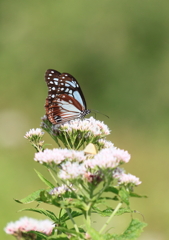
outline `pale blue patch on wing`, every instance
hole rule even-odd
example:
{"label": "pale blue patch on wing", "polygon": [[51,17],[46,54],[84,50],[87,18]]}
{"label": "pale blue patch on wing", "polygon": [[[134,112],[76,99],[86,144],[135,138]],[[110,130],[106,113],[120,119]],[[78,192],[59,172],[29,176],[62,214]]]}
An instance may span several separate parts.
{"label": "pale blue patch on wing", "polygon": [[74,93],[73,94],[75,99],[84,107],[84,104],[80,95],[78,91],[74,91]]}

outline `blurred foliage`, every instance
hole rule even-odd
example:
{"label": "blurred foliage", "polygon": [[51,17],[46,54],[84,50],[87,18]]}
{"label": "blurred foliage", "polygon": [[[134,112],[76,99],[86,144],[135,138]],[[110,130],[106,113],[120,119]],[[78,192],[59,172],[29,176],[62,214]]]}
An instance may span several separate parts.
{"label": "blurred foliage", "polygon": [[[138,193],[148,195],[149,199],[133,201],[133,206],[143,214],[148,226],[140,239],[149,239],[164,240],[169,238],[168,221],[168,199],[169,195],[168,184],[168,171],[169,165],[168,161],[169,105],[168,83],[169,75],[169,26],[168,1],[146,0],[139,1],[131,0],[82,1],[74,0],[50,1],[38,0],[34,1],[8,0],[0,0],[0,50],[1,82],[0,93],[1,97],[0,106],[0,127],[1,167],[2,171],[1,176],[2,191],[1,198],[1,217],[0,228],[4,228],[7,222],[17,220],[22,214],[16,212],[20,207],[14,202],[12,198],[21,198],[42,187],[35,174],[33,168],[44,171],[40,166],[33,162],[33,150],[23,138],[24,133],[31,128],[39,127],[40,117],[44,115],[44,104],[47,93],[47,89],[44,79],[44,72],[49,68],[53,68],[59,71],[70,73],[79,81],[87,101],[89,109],[96,109],[108,115],[109,119],[97,113],[97,118],[104,121],[112,130],[111,140],[119,147],[129,151],[133,155],[128,167],[128,171],[140,177],[143,183],[138,189]],[[1,239],[13,239],[2,231],[0,235]],[[31,214],[31,217],[37,218],[41,216]],[[47,135],[46,142],[52,142]]]}

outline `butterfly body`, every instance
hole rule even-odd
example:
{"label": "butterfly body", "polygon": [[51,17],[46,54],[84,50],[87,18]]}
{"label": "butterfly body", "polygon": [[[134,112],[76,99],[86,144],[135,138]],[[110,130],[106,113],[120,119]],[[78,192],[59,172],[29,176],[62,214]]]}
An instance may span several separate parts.
{"label": "butterfly body", "polygon": [[47,84],[48,88],[48,96],[46,99],[45,110],[46,108],[46,114],[49,120],[52,124],[62,124],[66,122],[77,118],[81,118],[86,117],[84,116],[90,113],[91,112],[87,108],[86,102],[82,91],[76,79],[71,75],[67,73],[61,73],[57,71],[52,69],[48,69],[45,74],[45,80]]}

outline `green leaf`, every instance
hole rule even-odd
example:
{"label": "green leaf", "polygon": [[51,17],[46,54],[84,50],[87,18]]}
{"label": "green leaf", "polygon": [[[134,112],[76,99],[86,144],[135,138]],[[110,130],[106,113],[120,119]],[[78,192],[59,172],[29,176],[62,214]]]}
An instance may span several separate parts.
{"label": "green leaf", "polygon": [[37,231],[29,231],[29,233],[33,233],[36,234],[37,238],[35,239],[40,240],[44,240],[48,239],[48,236],[47,235]]}
{"label": "green leaf", "polygon": [[119,190],[117,188],[111,186],[107,187],[104,191],[106,192],[110,192],[116,194],[118,194]]}
{"label": "green leaf", "polygon": [[[56,227],[57,231],[63,233],[67,233],[72,234],[77,237],[78,236],[82,238],[83,239],[82,237],[84,236],[79,232],[79,233],[75,231],[77,230],[71,229],[70,229],[62,227]],[[75,238],[78,239],[80,238]]]}
{"label": "green leaf", "polygon": [[119,191],[119,195],[121,199],[121,201],[125,203],[129,206],[129,199],[130,195],[128,191],[127,192],[125,188],[121,188]]}
{"label": "green leaf", "polygon": [[113,236],[115,240],[134,240],[138,239],[138,238],[143,230],[143,228],[147,226],[147,224],[139,221],[138,219],[132,219],[129,226],[123,234],[119,235],[111,235]]}
{"label": "green leaf", "polygon": [[19,212],[24,211],[30,211],[39,213],[48,217],[56,223],[58,222],[58,219],[54,213],[48,210],[41,209],[37,208],[27,208],[19,210]]}
{"label": "green leaf", "polygon": [[48,238],[48,240],[57,240],[55,239],[62,240],[68,240],[68,238],[66,234],[60,234],[54,237],[55,238],[51,237],[53,238]]}
{"label": "green leaf", "polygon": [[[73,218],[83,215],[83,213],[75,211],[73,211],[71,212],[70,210],[70,213],[72,217]],[[65,215],[64,213],[60,219],[60,221],[64,221],[62,222],[70,220],[70,218],[68,214],[66,212]]]}
{"label": "green leaf", "polygon": [[54,188],[55,186],[49,181],[40,173],[36,170],[34,171],[36,172],[38,176],[42,181],[43,182],[50,188]]}
{"label": "green leaf", "polygon": [[131,198],[132,197],[143,198],[147,198],[147,196],[142,196],[138,194],[131,192],[130,193]]}
{"label": "green leaf", "polygon": [[26,204],[30,203],[37,200],[39,197],[41,192],[45,190],[43,189],[36,191],[32,193],[26,197],[20,200],[16,199],[14,199],[17,203]]}
{"label": "green leaf", "polygon": [[[97,209],[99,208],[94,207],[93,209],[94,209],[93,213],[97,213],[101,216],[106,217],[108,217],[113,213],[114,209],[108,207],[107,209],[103,210]],[[115,216],[117,216],[121,215],[125,213],[129,213],[134,212],[136,211],[133,211],[128,208],[121,208],[116,212]]]}
{"label": "green leaf", "polygon": [[109,200],[113,201],[111,200],[115,201],[119,200],[117,197],[117,196],[113,197],[98,197],[100,198],[96,200],[97,205],[98,203],[102,203],[106,201],[107,200]]}
{"label": "green leaf", "polygon": [[133,239],[133,240],[139,237],[141,233],[143,230],[143,228],[147,226],[147,224],[138,220],[139,219],[132,219],[130,224],[129,226],[126,230],[123,235],[124,235],[126,239]]}

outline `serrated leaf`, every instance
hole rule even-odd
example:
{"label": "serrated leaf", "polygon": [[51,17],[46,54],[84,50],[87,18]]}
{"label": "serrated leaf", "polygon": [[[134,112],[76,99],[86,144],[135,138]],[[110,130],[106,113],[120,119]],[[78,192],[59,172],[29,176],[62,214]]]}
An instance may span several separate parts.
{"label": "serrated leaf", "polygon": [[[121,215],[125,213],[131,213],[132,211],[128,208],[121,208],[116,212],[115,216],[117,216]],[[107,216],[109,216],[113,213],[114,209],[109,208],[105,210],[104,209],[103,214],[107,214]]]}
{"label": "serrated leaf", "polygon": [[119,235],[111,235],[113,236],[115,240],[137,240],[143,230],[143,228],[147,226],[147,224],[143,222],[141,222],[137,219],[132,219],[129,226],[123,234]]}
{"label": "serrated leaf", "polygon": [[39,197],[41,192],[45,190],[43,189],[39,190],[38,190],[32,193],[26,197],[20,200],[16,199],[14,199],[17,203],[26,204],[30,203],[37,200]]}
{"label": "serrated leaf", "polygon": [[40,173],[36,170],[34,171],[36,172],[38,176],[41,180],[43,182],[50,188],[54,188],[55,186],[48,180]]}
{"label": "serrated leaf", "polygon": [[18,212],[25,211],[30,211],[39,213],[44,215],[48,217],[56,223],[58,222],[58,219],[54,213],[48,210],[41,209],[37,208],[24,208],[26,209],[22,209]]}
{"label": "serrated leaf", "polygon": [[126,230],[123,235],[124,235],[126,239],[130,239],[134,240],[134,239],[138,238],[143,230],[143,228],[147,226],[147,224],[138,220],[139,219],[132,219],[130,224],[128,228]]}
{"label": "serrated leaf", "polygon": [[[99,208],[94,207],[93,209],[94,209],[93,213],[97,213],[101,216],[106,217],[108,217],[113,213],[114,209],[108,207],[107,209],[103,210],[97,209]],[[115,216],[117,216],[121,215],[125,213],[128,213],[135,212],[133,211],[128,208],[121,208],[116,212]]]}

